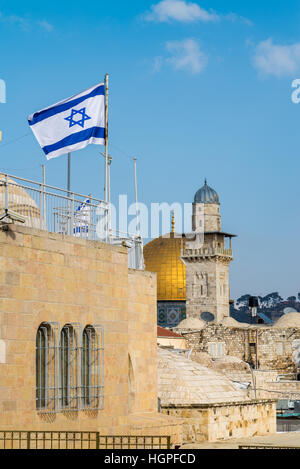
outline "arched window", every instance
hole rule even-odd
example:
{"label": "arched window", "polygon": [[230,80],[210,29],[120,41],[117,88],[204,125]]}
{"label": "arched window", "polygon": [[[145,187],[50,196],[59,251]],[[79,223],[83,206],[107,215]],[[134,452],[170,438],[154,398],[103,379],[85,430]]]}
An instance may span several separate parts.
{"label": "arched window", "polygon": [[103,329],[99,326],[93,326],[89,325],[83,330],[82,345],[82,407],[86,409],[91,409],[95,410],[103,408]]}
{"label": "arched window", "polygon": [[60,337],[60,404],[62,409],[73,411],[80,409],[80,385],[79,378],[80,362],[79,358],[80,354],[80,345],[78,342],[80,335],[78,329],[81,326],[69,324],[62,329]]}
{"label": "arched window", "polygon": [[38,329],[36,337],[36,408],[40,411],[55,412],[57,405],[57,378],[56,339],[57,323],[42,323]]}

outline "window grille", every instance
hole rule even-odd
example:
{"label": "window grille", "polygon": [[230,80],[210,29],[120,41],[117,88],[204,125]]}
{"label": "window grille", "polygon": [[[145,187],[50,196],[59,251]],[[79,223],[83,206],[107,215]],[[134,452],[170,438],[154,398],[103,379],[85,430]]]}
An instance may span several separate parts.
{"label": "window grille", "polygon": [[104,408],[104,376],[103,361],[104,357],[103,330],[102,326],[87,326],[82,333],[81,325],[77,323],[64,325],[62,331],[58,323],[44,323],[38,328],[36,339],[36,407],[39,412],[48,413],[54,413],[62,411],[68,411],[75,412],[81,409],[100,410]]}
{"label": "window grille", "polygon": [[104,389],[103,378],[103,328],[100,326],[88,326],[83,330],[82,351],[82,408],[95,410],[103,408],[103,393]]}
{"label": "window grille", "polygon": [[80,362],[81,340],[81,326],[78,324],[68,324],[63,327],[60,337],[60,348],[59,352],[60,360],[60,406],[62,410],[71,411],[76,411],[80,409]]}
{"label": "window grille", "polygon": [[38,330],[36,337],[36,407],[38,411],[55,412],[57,405],[57,395],[58,387],[57,382],[58,361],[57,350],[59,325],[56,323],[42,323]]}

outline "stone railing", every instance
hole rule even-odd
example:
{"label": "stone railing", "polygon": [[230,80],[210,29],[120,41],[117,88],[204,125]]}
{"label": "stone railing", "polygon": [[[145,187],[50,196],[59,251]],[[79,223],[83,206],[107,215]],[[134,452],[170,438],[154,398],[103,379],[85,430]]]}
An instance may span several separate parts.
{"label": "stone railing", "polygon": [[190,249],[186,248],[181,251],[181,257],[185,258],[210,257],[214,257],[219,256],[231,258],[233,257],[233,253],[232,249],[228,249],[217,247],[213,247],[215,248],[208,248]]}

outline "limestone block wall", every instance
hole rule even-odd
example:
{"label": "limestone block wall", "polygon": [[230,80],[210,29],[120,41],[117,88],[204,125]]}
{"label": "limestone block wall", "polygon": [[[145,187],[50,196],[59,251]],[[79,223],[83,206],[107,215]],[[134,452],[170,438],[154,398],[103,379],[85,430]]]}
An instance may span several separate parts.
{"label": "limestone block wall", "polygon": [[128,346],[132,369],[132,395],[131,412],[157,412],[158,407],[157,384],[157,316],[156,293],[156,274],[148,272],[129,270],[128,283],[128,295],[129,299],[128,306]]}
{"label": "limestone block wall", "polygon": [[[156,356],[156,293],[155,278],[152,274],[132,271],[128,275],[127,252],[125,248],[50,233],[12,225],[8,231],[0,231],[0,339],[1,343],[0,366],[0,430],[69,430],[100,431],[104,434],[128,433],[130,429],[128,417],[130,411],[129,392],[129,353],[132,354],[133,369],[136,374],[136,410],[146,412],[157,411]],[[68,323],[80,323],[83,329],[86,325],[102,325],[104,329],[104,409],[100,411],[59,412],[54,414],[39,414],[36,410],[36,336],[39,325],[44,322],[58,322],[61,328]]]}
{"label": "limestone block wall", "polygon": [[282,381],[278,382],[274,381],[265,381],[263,388],[259,390],[259,397],[264,398],[272,398],[280,400],[285,400],[287,399],[293,401],[293,400],[298,401],[300,400],[300,381]]}
{"label": "limestone block wall", "polygon": [[216,204],[206,204],[194,203],[193,206],[192,229],[195,231],[199,230],[204,232],[208,232],[221,231],[221,222],[220,205]]}
{"label": "limestone block wall", "polygon": [[215,315],[217,324],[225,317],[229,317],[229,263],[224,263],[220,261],[212,260],[207,258],[199,262],[190,262],[186,263],[186,307],[187,317],[200,318],[203,312],[209,312]]}
{"label": "limestone block wall", "polygon": [[188,342],[190,348],[200,352],[209,352],[209,343],[225,343],[225,355],[233,356],[255,365],[256,361],[256,331],[258,331],[258,347],[257,347],[259,367],[262,370],[275,370],[279,373],[283,374],[296,372],[296,367],[292,359],[294,351],[293,343],[300,338],[300,329],[293,328],[285,329],[281,329],[273,327],[251,326],[238,328],[212,324],[201,331],[194,333],[190,331],[186,331],[185,337]]}
{"label": "limestone block wall", "polygon": [[184,419],[183,432],[183,439],[185,443],[190,443],[200,441],[205,441],[214,442],[220,440],[243,438],[248,438],[256,436],[263,436],[276,433],[276,401],[272,400],[259,400],[249,402],[217,404],[208,406],[193,406],[193,408],[183,408],[179,406],[166,408],[162,410],[169,415],[179,417]]}

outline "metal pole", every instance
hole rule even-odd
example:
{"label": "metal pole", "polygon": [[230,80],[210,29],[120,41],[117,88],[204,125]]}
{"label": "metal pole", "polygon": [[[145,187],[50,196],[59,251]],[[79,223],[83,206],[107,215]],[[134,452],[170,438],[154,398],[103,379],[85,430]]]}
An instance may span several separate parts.
{"label": "metal pole", "polygon": [[136,216],[137,224],[136,226],[137,236],[140,236],[140,224],[138,206],[138,197],[137,178],[137,170],[136,165],[137,159],[135,156],[134,161],[134,174],[135,190],[136,208]]}
{"label": "metal pole", "polygon": [[256,367],[257,371],[259,369],[258,354],[258,330],[256,330]]}
{"label": "metal pole", "polygon": [[9,197],[8,180],[8,175],[6,175],[5,178],[5,209],[6,213],[8,211]]}
{"label": "metal pole", "polygon": [[70,197],[71,187],[71,153],[68,153],[68,170],[67,183],[68,197]]}
{"label": "metal pole", "polygon": [[107,204],[108,200],[108,156],[109,158],[108,149],[108,120],[109,98],[109,76],[107,73],[105,76],[105,201]]}
{"label": "metal pole", "polygon": [[45,217],[45,177],[45,165],[42,165],[42,195],[41,199],[40,216],[40,229],[47,228],[43,226],[43,221]]}
{"label": "metal pole", "polygon": [[[109,175],[108,162],[109,157],[108,148],[108,128],[109,106],[109,76],[107,73],[105,76],[105,203],[108,204],[109,202]],[[107,215],[106,220],[106,241],[108,241],[109,219],[109,213],[110,207],[106,204],[106,211]]]}

